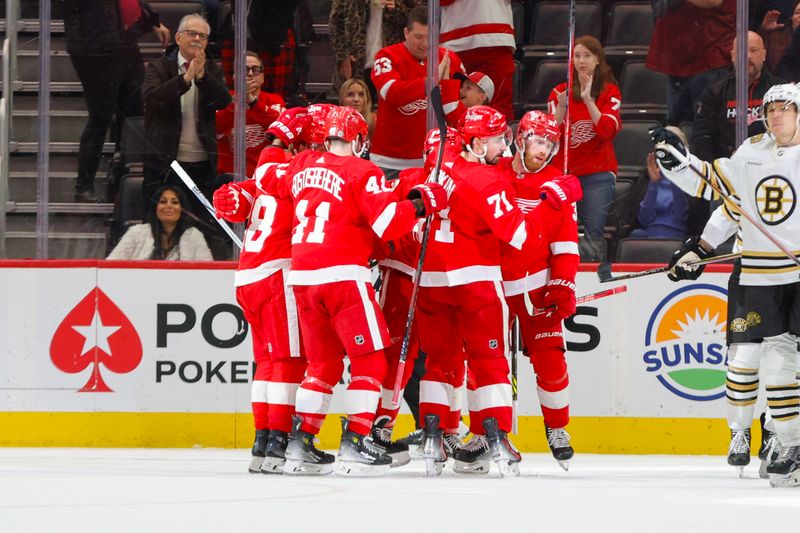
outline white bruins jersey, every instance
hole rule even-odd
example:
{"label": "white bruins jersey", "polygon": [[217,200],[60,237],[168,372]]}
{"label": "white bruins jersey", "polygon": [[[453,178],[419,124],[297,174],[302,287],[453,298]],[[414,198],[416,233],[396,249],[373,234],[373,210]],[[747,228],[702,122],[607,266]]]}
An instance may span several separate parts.
{"label": "white bruins jersey", "polygon": [[[717,187],[733,199],[733,205],[726,202],[722,207],[724,214],[733,221],[739,223],[742,257],[741,284],[753,286],[780,285],[800,282],[800,268],[778,248],[757,228],[740,214],[742,210],[754,217],[756,221],[796,256],[800,257],[800,210],[796,209],[800,190],[800,145],[789,147],[779,147],[770,135],[756,135],[746,140],[730,158],[717,159],[711,164],[700,161],[696,156],[690,155],[691,164],[697,168]],[[685,192],[708,200],[719,199],[719,195],[689,168],[677,170],[663,170],[665,175]]]}

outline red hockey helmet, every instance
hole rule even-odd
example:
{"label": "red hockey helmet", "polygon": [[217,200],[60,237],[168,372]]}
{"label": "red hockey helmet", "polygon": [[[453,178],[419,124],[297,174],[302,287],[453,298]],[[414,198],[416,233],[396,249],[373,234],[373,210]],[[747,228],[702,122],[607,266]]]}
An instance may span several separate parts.
{"label": "red hockey helmet", "polygon": [[488,106],[481,105],[468,108],[466,112],[462,117],[459,124],[459,132],[467,145],[475,138],[488,138],[506,135],[508,131],[508,126],[504,115],[498,111]]}
{"label": "red hockey helmet", "polygon": [[[435,165],[438,154],[438,150],[440,143],[440,132],[438,128],[434,128],[429,131],[426,137],[424,147],[424,163],[426,170],[431,171]],[[445,157],[451,154],[456,154],[460,152],[462,148],[462,140],[458,130],[452,127],[447,127],[444,145],[445,151]]]}
{"label": "red hockey helmet", "polygon": [[324,128],[325,139],[335,139],[351,143],[354,155],[360,157],[366,148],[368,133],[368,124],[361,114],[356,109],[345,106],[333,106],[325,119]]}
{"label": "red hockey helmet", "polygon": [[318,146],[323,144],[326,138],[324,126],[328,114],[335,106],[331,104],[312,104],[306,109],[306,113],[310,118],[307,126],[302,131],[300,135],[300,141],[309,146]]}

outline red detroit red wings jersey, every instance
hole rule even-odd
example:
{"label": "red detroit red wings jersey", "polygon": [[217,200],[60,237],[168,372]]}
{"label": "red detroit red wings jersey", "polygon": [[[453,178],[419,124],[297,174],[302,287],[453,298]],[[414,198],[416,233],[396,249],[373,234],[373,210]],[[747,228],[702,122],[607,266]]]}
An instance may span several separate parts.
{"label": "red detroit red wings jersey", "polygon": [[[384,255],[380,261],[381,265],[397,270],[413,277],[416,269],[419,255],[420,243],[412,232],[394,241],[390,250],[384,249]],[[396,193],[399,199],[405,199],[410,191],[414,186],[426,181],[428,175],[423,168],[412,168],[401,171],[397,179]],[[418,223],[421,227],[422,219]]]}
{"label": "red detroit red wings jersey", "polygon": [[[501,248],[502,258],[502,274],[506,296],[512,296],[544,286],[550,279],[559,278],[574,282],[579,262],[577,223],[574,205],[564,205],[559,211],[553,211],[554,222],[544,234],[541,241],[529,243],[520,250],[504,244]],[[516,196],[515,203],[523,213],[528,213],[540,204],[540,188],[543,183],[564,173],[551,164],[536,173],[518,173],[512,169],[512,158],[505,158],[497,165],[513,186]]]}
{"label": "red detroit red wings jersey", "polygon": [[[425,90],[426,64],[414,58],[402,42],[382,49],[377,53],[371,77],[379,93],[378,104],[379,117],[371,143],[370,160],[382,167],[399,169],[421,166],[423,148],[426,132],[426,116],[427,102]],[[450,58],[450,79],[440,82],[445,113],[455,112],[459,101],[460,80],[451,78],[453,74],[464,71],[461,61],[455,53],[439,47],[439,62],[447,53]]]}
{"label": "red detroit red wings jersey", "polygon": [[[278,198],[264,194],[258,190],[255,180],[251,179],[239,184],[243,195],[251,205],[234,282],[235,286],[241,286],[256,282],[269,276],[289,264],[291,257],[291,236],[293,221],[293,207],[290,199]],[[269,147],[260,154],[259,165],[270,163],[285,163],[288,158],[285,151],[277,147]]]}
{"label": "red detroit red wings jersey", "polygon": [[548,215],[554,212],[546,203],[526,215],[515,206],[515,193],[507,177],[495,166],[469,162],[459,156],[444,166],[441,182],[449,194],[449,207],[434,217],[421,279],[421,286],[455,286],[482,281],[498,281],[502,279],[500,263],[500,242],[519,248],[541,240],[543,214]]}
{"label": "red detroit red wings jersey", "polygon": [[262,191],[281,198],[292,198],[294,207],[294,227],[291,240],[292,248],[292,264],[289,280],[290,285],[314,285],[349,280],[372,282],[367,264],[372,253],[375,235],[384,240],[396,239],[411,231],[416,220],[416,211],[411,201],[397,201],[394,184],[386,180],[382,171],[372,163],[353,156],[345,157],[329,153],[308,150],[297,155],[290,163],[261,165],[256,172],[257,184]]}

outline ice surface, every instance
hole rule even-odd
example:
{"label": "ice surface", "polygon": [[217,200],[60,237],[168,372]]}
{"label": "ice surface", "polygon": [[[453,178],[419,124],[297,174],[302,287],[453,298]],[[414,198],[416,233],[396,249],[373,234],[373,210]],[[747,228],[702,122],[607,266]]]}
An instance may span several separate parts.
{"label": "ice surface", "polygon": [[473,477],[457,476],[447,469],[441,478],[425,478],[423,463],[416,461],[381,478],[299,477],[248,475],[249,450],[188,449],[32,449],[0,448],[0,532],[256,531],[371,532],[528,532],[647,533],[795,531],[800,517],[800,489],[773,489],[757,475],[758,461],[755,457],[741,480],[723,457],[576,455],[568,472],[563,472],[548,454],[525,454],[520,479],[499,479],[494,470],[489,476]]}

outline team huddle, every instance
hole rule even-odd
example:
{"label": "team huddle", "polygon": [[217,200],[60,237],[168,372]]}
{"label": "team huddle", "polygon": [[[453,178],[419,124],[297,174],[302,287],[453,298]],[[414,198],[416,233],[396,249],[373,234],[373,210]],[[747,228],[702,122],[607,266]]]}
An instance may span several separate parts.
{"label": "team huddle", "polygon": [[[251,326],[257,367],[251,391],[256,431],[251,471],[293,474],[324,474],[375,475],[410,462],[409,447],[390,437],[400,407],[392,399],[396,378],[404,388],[419,350],[427,354],[418,407],[423,425],[422,451],[430,475],[438,474],[449,457],[457,472],[488,472],[492,461],[507,475],[517,474],[520,455],[508,438],[512,422],[512,397],[507,358],[510,320],[516,315],[537,372],[539,394],[552,447],[566,460],[573,454],[564,428],[568,421],[568,384],[561,320],[575,312],[575,276],[579,262],[574,204],[582,196],[578,180],[547,165],[558,148],[559,129],[552,115],[532,111],[521,120],[516,138],[517,156],[505,158],[511,139],[505,117],[490,107],[476,106],[463,115],[458,129],[448,128],[444,139],[436,129],[425,139],[425,167],[403,170],[397,179],[387,180],[379,167],[360,157],[367,144],[367,124],[358,112],[350,108],[322,104],[287,110],[269,129],[274,144],[263,151],[253,179],[224,186],[213,194],[217,215],[233,222],[248,222],[235,282],[238,300]],[[344,356],[349,357],[351,379],[344,396],[345,414],[338,458],[317,448],[313,442],[325,419],[335,384],[342,378]],[[400,354],[426,219],[431,224],[406,363],[400,365]],[[472,439],[465,445],[456,435],[461,413],[461,388],[467,381]],[[379,262],[382,280],[379,295],[374,292],[369,261]],[[529,314],[522,296],[526,295],[542,313]],[[432,172],[441,149],[441,172]]]}

